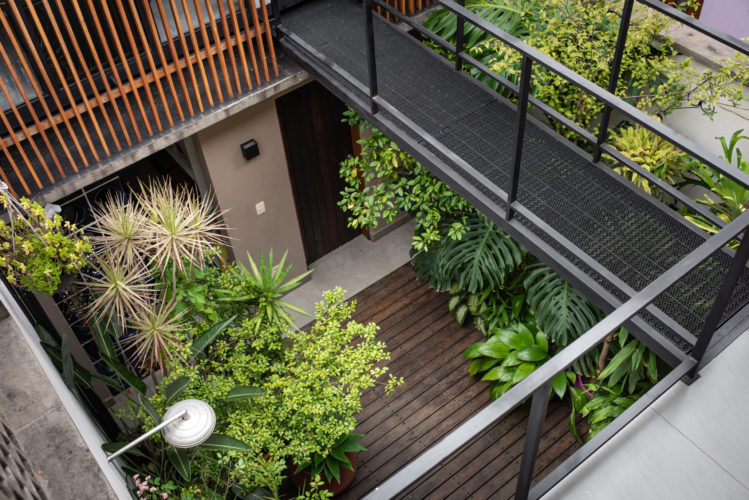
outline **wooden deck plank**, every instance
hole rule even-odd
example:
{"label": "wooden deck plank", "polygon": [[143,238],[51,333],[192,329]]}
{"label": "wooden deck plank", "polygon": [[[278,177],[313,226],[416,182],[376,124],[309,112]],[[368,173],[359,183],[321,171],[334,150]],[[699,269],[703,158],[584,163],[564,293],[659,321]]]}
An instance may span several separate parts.
{"label": "wooden deck plank", "polygon": [[[353,484],[337,498],[356,499],[363,496],[490,402],[488,384],[468,375],[469,360],[462,359],[462,352],[474,342],[483,340],[483,334],[471,327],[460,327],[447,309],[448,295],[439,293],[418,282],[414,273],[405,265],[353,297],[357,302],[356,321],[375,322],[380,328],[377,338],[386,343],[392,358],[386,362],[395,376],[404,376],[406,383],[389,396],[385,396],[382,385],[375,386],[362,396],[362,409],[358,416],[357,432],[366,433],[361,443],[369,449],[357,455],[359,466]],[[414,485],[406,494],[406,498],[494,498],[514,491],[527,423],[528,406],[524,405],[493,426]],[[539,479],[576,449],[577,445],[567,429],[568,403],[550,402],[540,447],[535,479]]]}

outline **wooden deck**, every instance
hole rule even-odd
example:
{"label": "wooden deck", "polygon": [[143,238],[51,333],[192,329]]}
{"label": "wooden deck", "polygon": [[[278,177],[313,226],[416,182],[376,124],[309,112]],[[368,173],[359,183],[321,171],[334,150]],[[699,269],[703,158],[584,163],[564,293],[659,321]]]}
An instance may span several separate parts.
{"label": "wooden deck", "polygon": [[[468,361],[462,358],[462,351],[474,342],[483,340],[483,334],[472,328],[459,326],[447,308],[448,294],[441,294],[418,282],[415,274],[405,265],[357,295],[358,306],[354,318],[361,322],[374,322],[380,326],[379,339],[386,343],[391,354],[389,365],[393,374],[405,377],[405,384],[388,397],[380,385],[364,393],[357,432],[366,433],[361,443],[369,449],[357,455],[359,465],[354,483],[339,498],[359,499],[490,402],[488,384],[468,375]],[[520,464],[529,405],[524,405],[495,425],[409,490],[404,498],[508,498],[514,494],[516,477]],[[574,451],[577,445],[568,430],[569,405],[551,401],[548,411],[545,432],[541,442],[535,480],[539,480]]]}

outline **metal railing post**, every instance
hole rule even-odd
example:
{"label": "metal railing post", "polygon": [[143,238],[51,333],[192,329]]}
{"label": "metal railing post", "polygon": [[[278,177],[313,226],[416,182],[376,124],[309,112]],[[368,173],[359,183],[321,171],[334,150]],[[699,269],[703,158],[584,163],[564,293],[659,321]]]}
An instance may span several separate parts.
{"label": "metal railing post", "polygon": [[[621,20],[615,48],[615,51],[611,67],[611,71],[607,91],[614,95],[619,78],[623,56],[626,45],[628,30],[635,0],[625,0],[623,7]],[[598,162],[602,155],[601,145],[607,140],[609,123],[612,111],[611,106],[606,105],[602,114],[593,161]]]}
{"label": "metal railing post", "polygon": [[526,500],[530,489],[530,485],[534,469],[544,422],[551,389],[551,380],[537,389],[533,394],[530,413],[519,475],[517,485],[515,497],[516,500]]}
{"label": "metal railing post", "polygon": [[529,56],[523,57],[518,95],[518,102],[517,106],[518,118],[516,140],[513,162],[513,168],[510,181],[510,188],[508,192],[508,207],[505,217],[507,221],[513,217],[511,204],[516,200],[517,194],[525,128],[527,116],[528,99],[533,66],[533,61]]}
{"label": "metal railing post", "polygon": [[368,80],[369,84],[370,109],[372,114],[376,114],[379,108],[375,100],[378,94],[376,67],[373,20],[373,4],[372,0],[363,0],[364,20],[367,51]]}
{"label": "metal railing post", "polygon": [[718,292],[716,299],[710,310],[703,326],[691,355],[698,362],[686,377],[693,379],[701,367],[702,359],[719,324],[737,283],[749,259],[749,229],[746,229],[742,237],[740,245],[730,265],[721,287]]}
{"label": "metal railing post", "polygon": [[[276,38],[281,38],[281,32],[276,28],[280,23],[281,17],[280,0],[271,0],[271,4],[273,15],[273,19],[271,25]],[[249,4],[249,8],[255,8],[254,3]]]}
{"label": "metal railing post", "polygon": [[[457,18],[456,40],[455,47],[455,54],[456,58],[455,65],[455,69],[459,71],[462,70],[462,60],[459,54],[463,51],[464,39],[464,32],[465,18],[461,13],[456,14]],[[465,7],[465,0],[456,0],[456,3],[462,7]]]}

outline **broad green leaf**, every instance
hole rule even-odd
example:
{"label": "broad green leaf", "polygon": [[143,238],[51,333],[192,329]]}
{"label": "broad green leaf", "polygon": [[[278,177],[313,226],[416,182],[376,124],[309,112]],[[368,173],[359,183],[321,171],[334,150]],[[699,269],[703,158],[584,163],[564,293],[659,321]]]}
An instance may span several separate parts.
{"label": "broad green leaf", "polygon": [[232,402],[250,398],[253,398],[264,394],[265,392],[263,389],[255,387],[243,386],[237,386],[230,390],[226,397],[225,396],[225,401]]}
{"label": "broad green leaf", "polygon": [[555,394],[561,399],[563,398],[566,392],[567,386],[567,379],[566,374],[563,372],[554,377],[552,384],[552,389]]}
{"label": "broad green leaf", "polygon": [[191,348],[194,354],[197,354],[201,352],[214,341],[217,336],[235,320],[236,316],[232,316],[232,317],[214,325],[208,330],[192,342]]}
{"label": "broad green leaf", "polygon": [[176,379],[167,385],[164,391],[165,399],[165,405],[169,405],[176,400],[177,397],[188,387],[191,382],[191,378],[184,376]]}
{"label": "broad green leaf", "polygon": [[477,351],[482,355],[498,359],[503,359],[509,354],[509,350],[508,346],[503,343],[487,343],[483,345],[478,347]]}
{"label": "broad green leaf", "polygon": [[35,323],[35,330],[42,342],[54,347],[58,348],[60,347],[59,343],[45,327],[39,323]]}
{"label": "broad green leaf", "polygon": [[69,340],[68,335],[63,334],[62,337],[60,353],[62,364],[62,377],[67,387],[75,393],[76,389],[75,386],[74,375],[73,360],[70,351]]}
{"label": "broad green leaf", "polygon": [[653,351],[649,351],[648,355],[647,366],[647,375],[649,379],[653,384],[657,383],[658,379],[657,359],[655,354]]}
{"label": "broad green leaf", "polygon": [[533,363],[523,363],[517,367],[514,373],[512,380],[513,385],[518,383],[529,375],[536,369],[536,365]]}
{"label": "broad green leaf", "polygon": [[179,473],[182,478],[186,481],[190,481],[191,477],[191,468],[187,450],[176,448],[172,446],[168,446],[166,452],[167,456],[172,464]]}
{"label": "broad green leaf", "polygon": [[[92,374],[86,370],[73,360],[73,373],[75,382],[85,388],[90,388],[90,385]],[[62,370],[62,359],[59,349],[48,344],[42,342],[41,345],[50,357],[58,369]]]}
{"label": "broad green leaf", "polygon": [[611,360],[600,374],[599,376],[599,380],[607,379],[621,364],[629,360],[636,347],[636,342],[632,342],[623,347]]}
{"label": "broad green leaf", "polygon": [[575,438],[578,442],[578,443],[582,445],[583,441],[578,432],[575,423],[575,414],[574,410],[573,410],[570,415],[570,416],[568,420],[568,426],[571,433]]}
{"label": "broad green leaf", "polygon": [[252,450],[248,445],[232,437],[220,434],[213,433],[206,441],[200,445],[202,448],[226,452],[230,451],[245,452]]}
{"label": "broad green leaf", "polygon": [[162,420],[161,416],[156,410],[148,399],[144,394],[138,394],[138,401],[143,408],[146,412],[153,420],[154,424],[158,425]]}
{"label": "broad green leaf", "polygon": [[538,362],[546,358],[547,354],[542,348],[536,345],[531,345],[518,352],[518,358],[524,361]]}
{"label": "broad green leaf", "polygon": [[485,381],[498,380],[502,372],[500,367],[495,367],[488,371],[488,372],[480,379]]}
{"label": "broad green leaf", "polygon": [[142,380],[113,358],[109,358],[103,354],[101,354],[102,360],[121,378],[141,394],[146,394],[146,387]]}

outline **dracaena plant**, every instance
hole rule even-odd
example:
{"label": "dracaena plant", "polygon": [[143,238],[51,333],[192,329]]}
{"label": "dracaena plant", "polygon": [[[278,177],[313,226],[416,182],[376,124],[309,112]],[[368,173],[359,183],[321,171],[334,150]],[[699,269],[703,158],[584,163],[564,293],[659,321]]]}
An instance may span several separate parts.
{"label": "dracaena plant", "polygon": [[141,184],[141,193],[136,195],[137,202],[145,216],[144,228],[148,238],[146,244],[147,251],[154,265],[163,273],[171,269],[173,277],[177,272],[186,273],[191,266],[202,270],[213,246],[225,244],[227,240],[223,234],[225,227],[221,222],[221,213],[213,208],[210,197],[200,198],[195,191],[184,187],[173,187],[170,181],[152,181],[147,185]]}

